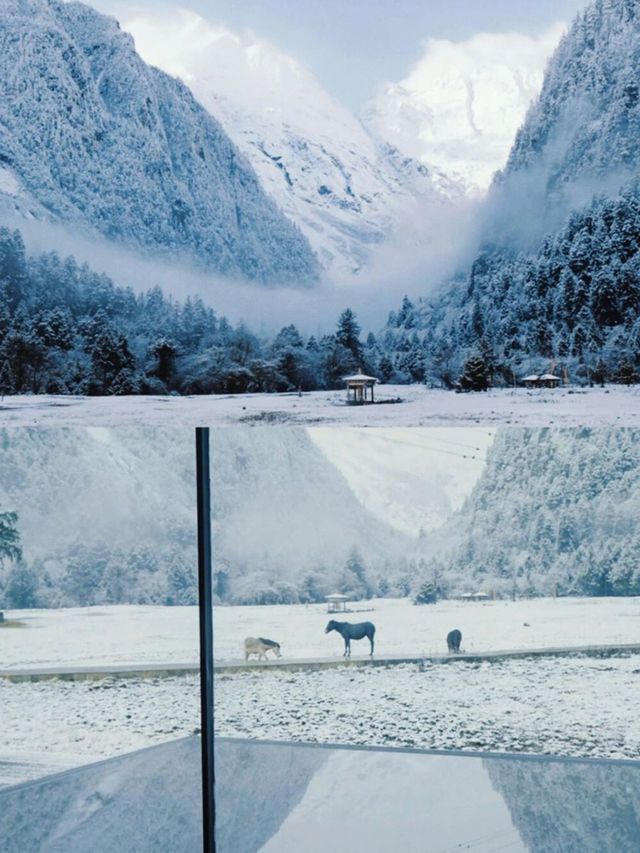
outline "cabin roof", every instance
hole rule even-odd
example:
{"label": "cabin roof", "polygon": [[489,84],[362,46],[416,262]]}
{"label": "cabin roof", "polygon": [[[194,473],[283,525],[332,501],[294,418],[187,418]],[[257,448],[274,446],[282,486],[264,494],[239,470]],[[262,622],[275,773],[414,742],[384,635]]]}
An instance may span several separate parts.
{"label": "cabin roof", "polygon": [[325,600],[330,601],[344,601],[348,600],[348,596],[338,593],[333,593],[325,596]]}

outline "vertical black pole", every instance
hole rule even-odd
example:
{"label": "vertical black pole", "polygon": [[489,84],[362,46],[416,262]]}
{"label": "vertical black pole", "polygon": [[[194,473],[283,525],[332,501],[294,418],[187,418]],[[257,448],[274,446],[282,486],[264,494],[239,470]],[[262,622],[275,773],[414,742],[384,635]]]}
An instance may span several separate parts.
{"label": "vertical black pole", "polygon": [[203,805],[203,853],[215,853],[215,811],[213,730],[214,726],[213,665],[213,625],[210,478],[209,429],[198,427],[196,431],[197,516],[198,534],[198,569],[200,648],[202,785]]}

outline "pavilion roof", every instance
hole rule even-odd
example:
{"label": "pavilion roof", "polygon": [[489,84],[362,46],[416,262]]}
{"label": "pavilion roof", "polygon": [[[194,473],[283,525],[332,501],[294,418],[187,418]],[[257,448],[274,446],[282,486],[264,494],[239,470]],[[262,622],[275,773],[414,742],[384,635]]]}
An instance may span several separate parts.
{"label": "pavilion roof", "polygon": [[356,374],[348,376],[343,377],[343,381],[348,382],[376,382],[379,380],[375,377],[369,376],[361,372]]}

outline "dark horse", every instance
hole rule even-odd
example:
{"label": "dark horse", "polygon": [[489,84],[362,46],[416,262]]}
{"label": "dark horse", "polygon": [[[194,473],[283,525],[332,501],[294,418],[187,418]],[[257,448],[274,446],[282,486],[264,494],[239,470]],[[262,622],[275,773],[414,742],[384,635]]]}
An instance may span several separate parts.
{"label": "dark horse", "polygon": [[447,641],[448,651],[451,653],[459,653],[462,636],[460,631],[458,629],[454,629],[448,633],[447,637]]}
{"label": "dark horse", "polygon": [[371,646],[370,655],[374,654],[374,643],[375,625],[370,622],[366,622],[353,624],[348,622],[340,622],[332,620],[326,625],[325,634],[335,630],[343,637],[345,644],[345,649],[344,656],[350,656],[351,652],[350,640],[362,640],[365,636],[369,639]]}

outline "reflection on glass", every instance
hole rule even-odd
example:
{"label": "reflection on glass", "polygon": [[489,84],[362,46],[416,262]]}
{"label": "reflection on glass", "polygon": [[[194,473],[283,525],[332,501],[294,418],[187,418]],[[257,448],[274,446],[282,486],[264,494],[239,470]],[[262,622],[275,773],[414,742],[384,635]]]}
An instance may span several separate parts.
{"label": "reflection on glass", "polygon": [[[589,761],[519,757],[477,757],[462,755],[265,743],[221,740],[216,744],[218,813],[216,839],[218,853],[277,853],[361,850],[378,853],[401,849],[405,853],[451,853],[455,850],[471,850],[480,853],[635,853],[640,844],[640,766],[632,762]],[[42,849],[52,853],[106,853],[117,849],[118,853],[188,853],[200,849],[198,777],[200,740],[192,738],[165,744],[0,793],[0,848],[9,852]]]}
{"label": "reflection on glass", "polygon": [[5,853],[22,853],[40,851],[52,853],[193,853],[202,849],[200,777],[200,740],[192,737],[149,748],[39,780],[0,790],[0,849]]}
{"label": "reflection on glass", "polygon": [[193,430],[91,429],[27,429],[3,431],[0,458],[0,608],[5,617],[0,624],[0,787],[194,733],[199,727],[199,686],[194,455]]}

